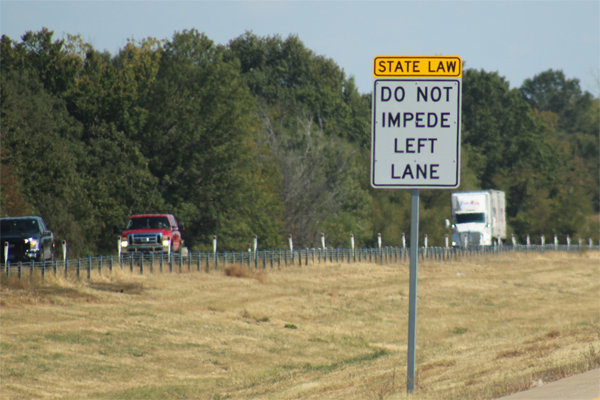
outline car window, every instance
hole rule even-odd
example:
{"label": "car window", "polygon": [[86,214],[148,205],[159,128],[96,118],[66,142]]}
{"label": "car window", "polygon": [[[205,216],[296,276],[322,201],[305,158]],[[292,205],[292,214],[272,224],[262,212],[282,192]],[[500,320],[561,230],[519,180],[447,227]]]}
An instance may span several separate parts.
{"label": "car window", "polygon": [[156,217],[145,217],[131,218],[128,224],[127,228],[128,230],[139,229],[168,229],[170,226],[168,217],[158,216]]}
{"label": "car window", "polygon": [[2,234],[16,233],[25,234],[32,234],[41,232],[41,230],[37,220],[35,219],[11,219],[7,220],[1,220],[1,230]]}
{"label": "car window", "polygon": [[169,221],[167,217],[151,217],[153,218],[149,218],[149,220],[150,228],[157,229],[168,229],[170,226]]}
{"label": "car window", "polygon": [[147,228],[148,221],[147,218],[131,218],[129,221],[127,228],[128,230],[139,229]]}
{"label": "car window", "polygon": [[12,226],[9,220],[2,220],[0,223],[0,233],[4,235],[9,234],[11,231]]}

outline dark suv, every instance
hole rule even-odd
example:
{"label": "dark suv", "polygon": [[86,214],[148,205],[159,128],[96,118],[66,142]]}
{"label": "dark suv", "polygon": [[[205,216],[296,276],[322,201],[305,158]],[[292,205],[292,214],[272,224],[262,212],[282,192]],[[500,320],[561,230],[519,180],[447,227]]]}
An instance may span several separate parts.
{"label": "dark suv", "polygon": [[0,244],[2,248],[2,257],[1,262],[5,261],[5,243],[8,242],[8,261],[27,261],[34,260],[38,261],[47,260],[52,260],[55,246],[55,240],[54,235],[47,227],[43,219],[37,216],[29,216],[25,217],[12,217],[0,218]]}

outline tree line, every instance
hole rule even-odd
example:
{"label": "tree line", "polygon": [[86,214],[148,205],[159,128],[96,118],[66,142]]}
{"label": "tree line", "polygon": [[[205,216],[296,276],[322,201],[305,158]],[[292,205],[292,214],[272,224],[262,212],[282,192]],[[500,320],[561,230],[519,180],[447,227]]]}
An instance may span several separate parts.
{"label": "tree line", "polygon": [[[116,252],[115,225],[122,226],[131,214],[169,212],[186,225],[184,239],[189,249],[204,252],[212,247],[212,235],[218,235],[220,250],[243,250],[256,234],[260,249],[283,248],[292,233],[295,247],[319,247],[321,231],[326,234],[328,246],[348,247],[351,232],[360,247],[376,245],[378,232],[391,246],[400,244],[402,233],[410,234],[410,190],[373,190],[369,184],[371,93],[360,94],[353,80],[333,60],[314,53],[296,36],[257,36],[250,31],[220,46],[195,29],[175,33],[171,39],[131,39],[116,55],[99,51],[75,34],[57,40],[51,30],[27,31],[17,42],[3,35],[0,42],[1,136],[1,173],[0,212],[2,216],[41,215],[59,239],[68,241],[73,256]],[[508,82],[496,72],[468,69],[463,73],[461,186],[457,191],[489,189],[506,190],[509,231],[518,237],[555,234],[598,238],[599,186],[599,100],[580,88],[578,79],[565,77],[562,71],[548,70],[526,80],[520,88],[510,89]],[[447,231],[443,220],[450,217],[450,190],[421,190],[420,230],[428,235],[430,245],[442,244]]]}

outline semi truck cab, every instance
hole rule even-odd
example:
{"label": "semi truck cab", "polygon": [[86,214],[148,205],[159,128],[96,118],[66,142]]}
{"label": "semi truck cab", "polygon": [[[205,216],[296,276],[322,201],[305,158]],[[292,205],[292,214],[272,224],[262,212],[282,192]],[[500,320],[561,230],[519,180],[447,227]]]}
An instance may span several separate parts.
{"label": "semi truck cab", "polygon": [[452,210],[452,222],[446,220],[446,227],[452,229],[452,246],[458,246],[465,247],[469,245],[492,245],[495,240],[502,239],[506,239],[505,198],[504,192],[495,190],[489,190],[487,191],[459,192],[451,194]]}

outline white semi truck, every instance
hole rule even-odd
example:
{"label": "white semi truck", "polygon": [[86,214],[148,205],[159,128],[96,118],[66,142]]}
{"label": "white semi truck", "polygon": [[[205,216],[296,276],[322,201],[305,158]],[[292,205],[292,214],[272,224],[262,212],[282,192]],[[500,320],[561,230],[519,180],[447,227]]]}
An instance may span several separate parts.
{"label": "white semi truck", "polygon": [[506,239],[506,225],[505,192],[496,190],[458,192],[451,194],[452,212],[452,223],[446,219],[446,227],[452,229],[452,245],[455,246],[465,247],[469,245],[491,245],[499,240]]}

